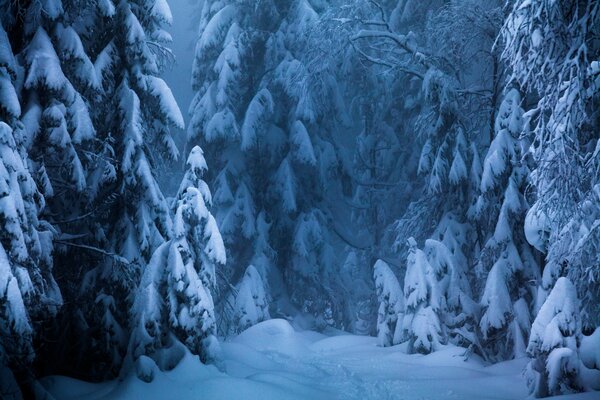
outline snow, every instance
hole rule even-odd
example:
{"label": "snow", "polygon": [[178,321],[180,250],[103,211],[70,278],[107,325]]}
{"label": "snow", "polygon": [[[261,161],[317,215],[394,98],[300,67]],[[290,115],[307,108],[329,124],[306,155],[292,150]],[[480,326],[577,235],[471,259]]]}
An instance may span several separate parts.
{"label": "snow", "polygon": [[0,23],[0,66],[6,67],[11,74],[15,74],[16,68],[16,61],[12,51],[8,36],[2,25]]}
{"label": "snow", "polygon": [[205,51],[214,46],[221,43],[227,33],[227,29],[234,18],[236,9],[233,5],[227,5],[217,12],[205,27],[199,40],[197,45],[196,54],[200,58]]}
{"label": "snow", "polygon": [[152,76],[145,76],[146,85],[146,89],[150,95],[158,99],[161,112],[165,114],[168,120],[170,120],[178,129],[184,129],[185,125],[182,114],[169,86],[160,78]]}
{"label": "snow", "polygon": [[487,337],[487,333],[494,328],[498,329],[505,326],[507,315],[510,315],[512,311],[512,304],[507,285],[507,280],[510,267],[505,259],[500,259],[494,265],[489,273],[482,298],[481,303],[486,309],[481,319],[480,326],[485,336]]}
{"label": "snow", "polygon": [[44,0],[41,5],[42,5],[43,12],[49,19],[54,20],[58,18],[59,16],[63,14],[63,9],[61,0]]}
{"label": "snow", "polygon": [[[349,335],[332,330],[325,334],[295,330],[287,320],[275,319],[257,324],[222,345],[222,366],[226,372],[219,371],[214,365],[203,365],[191,354],[185,353],[178,366],[169,372],[160,371],[150,359],[146,360],[146,368],[151,368],[154,378],[150,384],[140,380],[133,372],[122,380],[98,384],[84,382],[61,376],[46,377],[41,380],[42,386],[57,399],[99,400],[104,399],[143,399],[147,400],[173,398],[182,400],[202,398],[213,400],[243,398],[248,400],[345,399],[375,400],[384,399],[478,399],[523,399],[527,397],[527,389],[521,372],[527,360],[523,358],[486,367],[475,355],[464,362],[464,349],[447,345],[438,352],[426,356],[404,354],[403,345],[383,348],[376,345],[376,337]],[[560,396],[560,400],[592,400],[598,393]]]}
{"label": "snow", "polygon": [[296,121],[292,124],[291,135],[291,142],[295,158],[298,162],[314,166],[316,164],[316,160],[312,143],[309,135],[304,124],[300,121]]}
{"label": "snow", "polygon": [[67,80],[61,68],[60,61],[46,31],[41,26],[36,32],[31,42],[26,50],[25,58],[29,67],[27,76],[25,80],[25,87],[29,89],[41,85],[45,86],[50,89],[58,90],[67,84]]}
{"label": "snow", "polygon": [[250,150],[256,143],[259,126],[265,115],[273,111],[273,99],[268,89],[261,89],[254,97],[250,103],[246,112],[241,132],[242,137],[241,150]]}
{"label": "snow", "polygon": [[282,162],[276,173],[274,178],[276,190],[279,192],[283,209],[288,212],[292,212],[297,209],[296,198],[296,184],[294,174],[288,158],[286,157]]}
{"label": "snow", "polygon": [[529,210],[526,215],[524,223],[524,230],[527,242],[541,252],[545,253],[547,248],[547,244],[550,234],[550,221],[546,214],[537,207],[535,203]]}
{"label": "snow", "polygon": [[581,359],[584,365],[588,368],[593,368],[600,369],[600,328],[597,328],[592,335],[583,337],[580,348],[580,353]]}
{"label": "snow", "polygon": [[[27,314],[20,289],[18,280],[15,278],[10,270],[10,266],[7,255],[2,245],[0,243],[0,297],[4,299],[8,323],[11,329],[19,335],[30,335],[32,330],[27,318]],[[0,314],[0,318],[4,319],[5,315]]]}
{"label": "snow", "polygon": [[202,149],[198,146],[194,146],[190,152],[186,164],[189,169],[193,171],[198,175],[201,176],[208,168],[206,161],[204,157],[204,153]]}
{"label": "snow", "polygon": [[156,0],[153,6],[151,11],[151,15],[155,17],[159,20],[169,25],[171,25],[173,21],[173,17],[169,6],[166,0]]}
{"label": "snow", "polygon": [[127,33],[126,38],[127,40],[127,44],[132,45],[143,42],[146,38],[145,35],[144,30],[140,23],[138,19],[131,11],[132,10],[127,10],[125,21],[125,25],[127,28]]}
{"label": "snow", "polygon": [[21,114],[21,108],[16,91],[11,81],[4,71],[0,69],[0,107],[7,111],[10,116],[16,117]]}
{"label": "snow", "polygon": [[213,216],[209,214],[207,220],[205,228],[204,236],[207,240],[206,252],[210,259],[220,264],[226,264],[226,253],[225,248],[221,234],[218,228],[217,223]]}
{"label": "snow", "polygon": [[236,122],[234,116],[229,109],[225,108],[223,111],[215,112],[214,114],[206,126],[205,133],[206,140],[209,142],[215,141],[219,139],[235,138],[239,136]]}
{"label": "snow", "polygon": [[238,293],[235,300],[234,311],[236,320],[240,331],[270,318],[268,307],[268,302],[262,277],[253,265],[249,265],[246,270],[239,286]]}
{"label": "snow", "polygon": [[78,78],[82,79],[89,85],[95,88],[98,88],[97,76],[93,65],[86,53],[80,38],[76,31],[70,26],[65,27],[62,23],[58,23],[55,29],[55,36],[58,38],[57,43],[57,47],[62,56],[67,60],[77,59],[79,63],[75,68],[75,72]]}
{"label": "snow", "polygon": [[377,260],[374,266],[373,278],[374,278],[378,300],[380,304],[378,313],[377,328],[379,345],[384,346],[389,346],[400,343],[401,322],[404,316],[404,295],[397,279],[390,268],[388,264],[381,260]]}
{"label": "snow", "polygon": [[99,10],[100,10],[103,16],[108,17],[112,17],[115,13],[115,7],[111,0],[99,0],[98,3]]}

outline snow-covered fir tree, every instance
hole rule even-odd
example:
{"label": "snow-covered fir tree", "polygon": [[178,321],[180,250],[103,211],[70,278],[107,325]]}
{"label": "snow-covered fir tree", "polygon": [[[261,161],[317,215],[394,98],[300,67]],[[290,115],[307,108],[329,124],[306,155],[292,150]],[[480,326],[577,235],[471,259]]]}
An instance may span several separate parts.
{"label": "snow-covered fir tree", "polygon": [[216,286],[216,269],[225,264],[226,260],[225,248],[215,220],[209,210],[211,203],[210,192],[202,178],[207,166],[200,147],[193,147],[187,162],[188,168],[178,195],[175,214],[172,239],[162,244],[156,249],[144,271],[136,295],[132,312],[135,326],[129,344],[129,356],[136,360],[145,355],[160,363],[160,357],[164,357],[160,350],[173,347],[173,340],[181,341],[193,354],[199,355],[203,362],[213,361],[218,355],[214,306],[211,292]]}
{"label": "snow-covered fir tree", "polygon": [[503,60],[512,68],[511,78],[532,96],[530,109],[526,110],[527,123],[525,128],[532,141],[531,152],[536,165],[531,175],[536,194],[536,200],[527,216],[525,227],[529,242],[546,253],[545,277],[543,290],[547,293],[560,274],[570,276],[582,301],[583,324],[589,331],[598,325],[598,260],[593,255],[598,247],[598,234],[591,227],[597,219],[593,210],[597,208],[598,162],[597,113],[591,111],[596,108],[599,96],[598,83],[600,47],[595,39],[600,17],[600,5],[594,1],[569,1],[558,3],[547,1],[531,2],[517,1],[512,6],[501,33],[504,44]]}
{"label": "snow-covered fir tree", "polygon": [[[114,7],[99,7],[106,34],[103,42],[99,44],[95,67],[102,80],[103,95],[99,98],[104,101],[95,119],[98,131],[103,130],[91,180],[102,199],[94,205],[100,216],[92,230],[93,243],[105,257],[94,261],[91,268],[85,272],[80,296],[83,300],[82,314],[86,324],[93,327],[90,333],[94,339],[86,343],[86,351],[98,359],[92,369],[103,363],[103,372],[111,375],[118,373],[126,351],[130,327],[128,311],[134,298],[135,288],[146,264],[155,250],[172,236],[172,222],[168,204],[156,180],[156,169],[160,161],[178,158],[178,153],[170,132],[171,127],[183,128],[183,118],[169,88],[159,75],[166,61],[170,36],[162,29],[163,25],[172,23],[168,4],[162,0],[121,1]],[[112,118],[107,118],[107,110],[111,110]]]}
{"label": "snow-covered fir tree", "polygon": [[[230,295],[231,282],[242,276],[244,272],[239,266],[253,264],[269,278],[275,255],[270,244],[269,233],[270,222],[265,209],[261,213],[260,193],[251,176],[246,157],[242,150],[252,144],[248,133],[253,129],[258,129],[272,105],[272,100],[267,90],[257,91],[258,82],[250,78],[262,76],[263,67],[260,58],[264,51],[265,36],[274,22],[273,8],[271,4],[260,8],[260,12],[254,14],[252,1],[206,1],[201,3],[199,30],[192,73],[192,85],[196,94],[189,109],[191,118],[187,137],[188,145],[199,143],[206,149],[212,172],[207,178],[214,192],[214,212],[227,247],[228,263],[218,278],[219,294],[216,305],[224,319],[223,332],[227,332],[234,319],[226,302]],[[261,245],[256,247],[252,245],[254,239]],[[242,126],[244,126],[245,139],[242,139]],[[255,252],[247,251],[255,247]]]}
{"label": "snow-covered fir tree", "polygon": [[506,359],[524,355],[534,307],[536,286],[539,279],[539,269],[534,256],[534,251],[526,240],[523,225],[528,206],[524,194],[527,183],[528,170],[525,155],[528,146],[525,140],[520,139],[523,127],[523,111],[521,107],[521,97],[518,91],[512,88],[505,94],[496,117],[495,126],[496,135],[491,143],[484,160],[479,197],[473,211],[481,226],[489,225],[492,234],[487,240],[479,258],[476,273],[480,279],[486,275],[481,301],[483,312],[480,323],[483,342],[491,358]]}
{"label": "snow-covered fir tree", "polygon": [[537,397],[545,397],[560,394],[577,392],[582,390],[582,384],[579,380],[579,371],[580,367],[579,348],[582,339],[581,326],[580,306],[575,287],[568,278],[561,277],[557,281],[538,313],[533,323],[527,351],[532,358],[527,368],[526,374],[531,394]]}
{"label": "snow-covered fir tree", "polygon": [[426,240],[424,250],[427,260],[433,271],[438,282],[439,293],[446,307],[441,309],[439,315],[450,343],[467,348],[474,348],[479,351],[479,342],[476,336],[476,326],[478,307],[472,297],[472,293],[465,266],[467,262],[460,250],[461,244],[452,241],[461,235],[451,231],[454,227],[452,221],[446,221],[448,229],[439,236],[442,241],[431,239]]}
{"label": "snow-covered fir tree", "polygon": [[[402,325],[402,338],[409,341],[409,351],[427,354],[438,349],[441,344],[445,344],[449,341],[465,347],[474,346],[478,344],[475,334],[475,326],[477,307],[471,296],[470,288],[465,271],[457,259],[446,245],[439,241],[431,239],[426,240],[424,251],[417,248],[417,243],[413,238],[409,238],[409,251],[406,274],[404,281],[404,288],[406,311]],[[446,237],[453,238],[452,234]]]}
{"label": "snow-covered fir tree", "polygon": [[74,147],[94,138],[95,130],[88,112],[88,105],[79,91],[97,86],[96,72],[83,48],[78,34],[69,24],[69,16],[61,2],[48,2],[43,5],[35,3],[29,6],[26,13],[24,34],[30,38],[22,54],[25,68],[24,95],[23,103],[25,103],[23,119],[27,130],[29,151],[32,159],[32,166],[36,171],[39,186],[48,200],[52,213],[61,213],[67,219],[72,216],[71,211],[77,212],[77,204],[68,203],[69,196],[53,195],[67,191],[76,196],[82,193],[86,186],[86,172],[79,152]]}
{"label": "snow-covered fir tree", "polygon": [[401,328],[404,315],[404,295],[396,277],[388,265],[383,260],[379,260],[375,263],[373,275],[379,303],[380,303],[377,321],[377,330],[378,344],[385,347],[394,345],[400,343],[402,336]]}
{"label": "snow-covered fir tree", "polygon": [[[339,198],[341,190],[338,180],[342,174],[336,152],[336,145],[331,139],[331,128],[327,123],[329,117],[337,118],[335,108],[318,98],[319,94],[335,100],[335,77],[327,74],[317,74],[324,88],[316,89],[308,58],[302,57],[311,43],[306,39],[315,30],[320,17],[309,2],[302,0],[290,3],[277,30],[267,43],[266,53],[267,67],[273,68],[273,72],[267,75],[267,86],[272,96],[274,105],[272,123],[282,133],[282,145],[274,164],[276,171],[271,181],[267,196],[273,203],[273,209],[282,215],[273,228],[278,234],[277,246],[279,255],[283,260],[284,277],[292,303],[303,312],[313,316],[317,327],[321,328],[328,324],[340,326],[344,318],[344,303],[334,294],[342,289],[343,282],[339,276],[339,269],[344,260],[336,258],[334,245],[336,238],[332,226],[334,198]],[[286,242],[288,237],[292,239],[291,247]]]}
{"label": "snow-covered fir tree", "polygon": [[408,341],[408,351],[426,354],[438,350],[440,346],[447,342],[446,332],[439,317],[445,311],[446,305],[441,293],[435,272],[429,263],[426,254],[421,250],[417,248],[417,244],[414,238],[409,238],[409,250],[406,273],[404,281],[405,313],[402,323],[402,339]]}
{"label": "snow-covered fir tree", "polygon": [[[224,274],[224,280],[239,279],[243,272],[238,265],[254,264],[261,273],[276,300],[287,296],[281,282],[282,274],[294,305],[317,318],[321,325],[339,320],[341,305],[335,304],[328,280],[335,278],[335,261],[331,246],[332,236],[328,230],[328,211],[321,205],[324,181],[331,177],[336,165],[334,150],[329,143],[318,139],[317,113],[312,95],[308,90],[307,70],[300,57],[306,43],[301,39],[318,20],[318,15],[306,1],[296,1],[289,4],[264,3],[258,13],[249,2],[206,2],[201,10],[200,35],[197,43],[193,77],[194,88],[197,94],[190,108],[192,116],[187,139],[192,143],[200,139],[214,159],[215,171],[210,180],[215,192],[215,214],[230,254],[228,267]],[[254,239],[264,244],[250,253]],[[222,282],[223,294],[228,291],[228,282]],[[272,232],[277,232],[278,241],[272,239]],[[260,80],[250,80],[250,76],[260,76]]]}
{"label": "snow-covered fir tree", "polygon": [[[30,171],[27,130],[20,119],[22,110],[16,81],[21,73],[4,25],[4,15],[0,20],[0,230],[0,368],[5,385],[16,378],[25,394],[29,395],[33,381],[31,369],[35,356],[33,342],[41,322],[54,316],[63,302],[61,294],[53,276],[53,238],[56,232],[48,223],[38,218],[45,206],[45,199],[38,189]],[[0,396],[10,395],[1,389]]]}
{"label": "snow-covered fir tree", "polygon": [[235,297],[234,316],[236,323],[236,331],[240,332],[258,323],[270,318],[268,304],[268,300],[263,279],[257,269],[252,265],[248,266],[240,283]]}

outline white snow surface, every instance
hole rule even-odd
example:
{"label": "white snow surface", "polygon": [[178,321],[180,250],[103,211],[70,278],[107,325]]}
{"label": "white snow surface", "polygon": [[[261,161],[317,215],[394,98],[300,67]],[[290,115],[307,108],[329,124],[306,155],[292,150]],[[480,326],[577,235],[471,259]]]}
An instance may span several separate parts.
{"label": "white snow surface", "polygon": [[[226,372],[222,372],[212,365],[203,365],[194,355],[186,354],[174,370],[166,372],[155,371],[154,380],[149,383],[139,380],[133,372],[121,381],[93,384],[61,376],[44,377],[40,382],[55,399],[116,399],[177,399],[244,400],[339,399],[419,399],[478,399],[525,399],[528,393],[522,373],[528,359],[523,358],[486,367],[475,355],[464,361],[464,349],[450,346],[426,356],[416,354],[408,355],[404,353],[404,346],[378,347],[374,337],[349,335],[339,331],[314,332],[297,330],[286,320],[272,319],[253,326],[222,345],[223,366]],[[561,400],[590,400],[596,398],[597,392],[555,397]]]}

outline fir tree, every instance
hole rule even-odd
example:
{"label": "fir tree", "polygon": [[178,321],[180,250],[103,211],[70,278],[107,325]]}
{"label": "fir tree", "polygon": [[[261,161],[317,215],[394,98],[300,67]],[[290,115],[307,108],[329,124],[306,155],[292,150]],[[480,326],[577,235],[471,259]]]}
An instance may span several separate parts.
{"label": "fir tree", "polygon": [[409,341],[408,348],[409,352],[416,352],[426,354],[439,349],[440,345],[445,344],[447,340],[446,332],[440,318],[446,308],[445,300],[440,290],[435,271],[429,263],[425,253],[417,247],[416,241],[409,237],[409,251],[406,274],[404,281],[404,291],[406,311],[402,323],[402,339]]}
{"label": "fir tree", "polygon": [[[569,276],[576,287],[583,306],[584,327],[591,330],[598,325],[597,310],[599,287],[597,283],[598,260],[593,255],[598,247],[598,234],[588,228],[594,224],[597,206],[598,162],[596,126],[599,120],[593,111],[600,92],[596,83],[600,70],[596,61],[600,56],[600,47],[595,39],[600,13],[600,5],[594,1],[567,1],[559,4],[548,1],[530,2],[516,1],[507,16],[500,36],[504,44],[503,59],[512,69],[511,79],[519,84],[532,98],[531,110],[526,110],[527,121],[525,132],[532,139],[531,153],[536,165],[531,175],[536,194],[536,200],[527,216],[525,227],[530,243],[546,253],[546,275],[557,277],[563,274]],[[546,280],[543,290],[547,292],[551,285]]]}
{"label": "fir tree", "polygon": [[[27,132],[20,120],[21,108],[15,84],[18,68],[6,31],[0,22],[0,302],[0,373],[3,377],[3,383],[15,385],[15,377],[25,394],[29,396],[33,381],[32,366],[35,356],[33,342],[41,322],[54,316],[62,303],[62,296],[52,274],[53,263],[52,259],[54,230],[49,224],[38,218],[45,205],[44,198],[38,189],[30,172],[27,148]],[[0,394],[8,396],[3,387]]]}
{"label": "fir tree", "polygon": [[134,292],[144,268],[156,249],[171,238],[173,226],[168,204],[156,180],[156,168],[159,161],[176,159],[178,154],[170,133],[170,127],[183,128],[183,118],[170,90],[164,81],[158,77],[166,60],[161,56],[168,52],[169,36],[161,27],[172,22],[170,10],[164,1],[143,0],[137,1],[121,0],[113,11],[106,29],[109,38],[96,59],[96,66],[104,79],[102,83],[107,106],[116,111],[114,119],[98,115],[97,124],[103,128],[102,145],[95,174],[110,174],[97,189],[109,199],[97,206],[103,210],[95,236],[98,245],[108,256],[96,262],[85,275],[81,294],[86,300],[82,311],[88,324],[93,327],[92,335],[96,337],[87,351],[106,364],[105,373],[117,375],[125,355],[130,328],[127,311],[134,300]]}
{"label": "fir tree", "polygon": [[400,343],[401,337],[401,326],[404,315],[404,295],[397,279],[387,264],[383,260],[378,260],[374,266],[374,275],[375,285],[379,302],[380,303],[377,322],[377,330],[378,344],[385,347],[394,345]]}
{"label": "fir tree", "polygon": [[235,298],[234,313],[234,317],[237,322],[237,331],[240,332],[258,323],[270,318],[268,300],[263,281],[260,274],[254,266],[250,265],[246,270],[238,288],[238,292]]}
{"label": "fir tree", "polygon": [[548,297],[542,306],[533,323],[527,351],[532,359],[527,368],[527,378],[531,393],[536,397],[543,397],[572,392],[577,392],[582,389],[579,379],[580,360],[578,350],[582,339],[581,328],[580,306],[575,287],[567,278],[562,277],[558,279]]}
{"label": "fir tree", "polygon": [[515,89],[510,89],[505,95],[496,118],[495,127],[496,135],[489,148],[483,163],[483,171],[480,188],[480,195],[475,206],[478,222],[484,226],[490,226],[492,233],[482,250],[476,272],[478,279],[482,281],[485,271],[489,271],[482,294],[483,313],[480,324],[483,342],[491,358],[505,359],[524,355],[535,298],[535,283],[539,278],[539,268],[535,260],[533,250],[527,242],[523,230],[523,223],[528,206],[524,193],[527,182],[528,170],[523,149],[527,148],[520,138],[523,127],[520,93]]}
{"label": "fir tree", "polygon": [[213,301],[211,293],[216,284],[215,268],[225,264],[226,258],[223,242],[214,218],[210,212],[210,193],[201,177],[206,168],[206,163],[198,146],[191,150],[187,163],[188,169],[183,183],[191,185],[180,189],[175,213],[173,238],[158,247],[144,271],[133,308],[135,326],[130,340],[129,349],[130,357],[137,359],[144,355],[154,358],[161,356],[159,350],[172,347],[174,338],[184,344],[193,354],[197,354],[203,362],[213,361],[218,355],[218,343],[216,337],[216,324]]}

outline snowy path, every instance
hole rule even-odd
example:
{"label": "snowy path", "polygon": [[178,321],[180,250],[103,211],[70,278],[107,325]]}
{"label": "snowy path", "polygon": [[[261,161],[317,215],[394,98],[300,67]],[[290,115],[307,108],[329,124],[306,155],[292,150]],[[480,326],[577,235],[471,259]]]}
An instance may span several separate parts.
{"label": "snowy path", "polygon": [[[348,335],[328,336],[313,332],[297,332],[284,320],[271,320],[251,328],[223,346],[224,365],[227,373],[221,373],[213,366],[203,366],[193,357],[187,354],[176,369],[167,373],[157,372],[152,383],[145,383],[132,376],[120,383],[89,384],[63,377],[47,377],[41,382],[57,399],[141,399],[145,400],[162,399],[248,400],[315,399],[365,400],[490,399],[523,399],[527,393],[521,372],[526,360],[517,360],[484,368],[475,357],[465,362],[461,356],[465,350],[453,347],[427,356],[403,354],[401,346],[382,348],[376,346],[374,338]],[[598,398],[597,392],[574,396],[561,396],[561,400],[589,400]]]}

